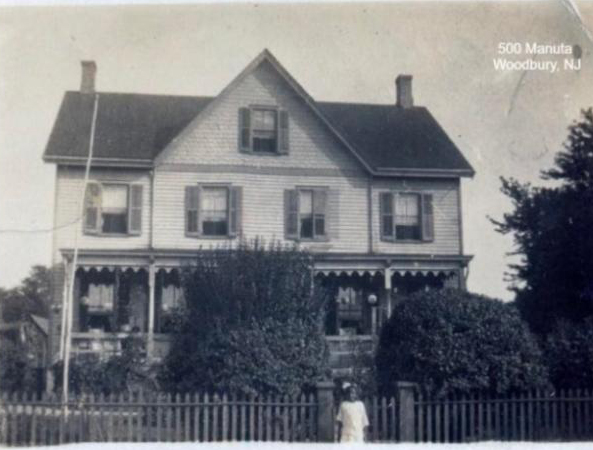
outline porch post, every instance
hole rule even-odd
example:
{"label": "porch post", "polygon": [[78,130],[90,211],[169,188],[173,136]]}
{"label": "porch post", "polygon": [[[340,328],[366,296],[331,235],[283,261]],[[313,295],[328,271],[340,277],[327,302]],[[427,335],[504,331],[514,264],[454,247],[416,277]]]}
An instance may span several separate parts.
{"label": "porch post", "polygon": [[459,284],[459,288],[464,291],[467,290],[466,281],[465,275],[466,276],[465,272],[463,268],[460,268],[458,272]]}
{"label": "porch post", "polygon": [[61,313],[60,335],[59,356],[59,360],[63,360],[65,353],[66,326],[67,312],[68,297],[70,289],[69,288],[70,279],[69,278],[69,273],[71,270],[71,263],[68,259],[64,263],[64,280],[62,296]]}
{"label": "porch post", "polygon": [[156,286],[155,281],[155,266],[154,261],[151,261],[148,270],[149,305],[148,326],[148,337],[147,348],[148,360],[152,359],[154,352],[154,333],[155,311],[155,290]]}
{"label": "porch post", "polygon": [[385,297],[387,317],[386,319],[390,318],[392,311],[392,285],[391,278],[392,274],[391,269],[387,268],[384,271],[384,279]]}

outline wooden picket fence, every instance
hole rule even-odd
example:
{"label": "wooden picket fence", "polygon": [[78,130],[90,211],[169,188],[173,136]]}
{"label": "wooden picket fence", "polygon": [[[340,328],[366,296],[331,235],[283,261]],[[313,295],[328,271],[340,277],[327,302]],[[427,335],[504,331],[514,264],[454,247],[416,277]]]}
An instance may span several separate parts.
{"label": "wooden picket fence", "polygon": [[369,421],[368,438],[373,442],[399,442],[398,423],[398,406],[395,397],[378,397],[374,396],[364,400],[365,405]]}
{"label": "wooden picket fence", "polygon": [[[79,396],[71,399],[66,407],[58,396],[3,395],[0,399],[0,445],[47,445],[78,442],[163,442],[267,441],[302,442],[332,441],[335,437],[335,417],[337,405],[331,389],[319,390],[314,394],[291,397],[249,397],[207,393],[178,395]],[[406,441],[448,443],[490,440],[503,441],[566,441],[593,440],[593,389],[577,389],[552,392],[534,391],[503,397],[490,397],[482,395],[435,398],[424,395],[410,383],[402,383],[395,397],[369,397],[365,402],[370,424],[368,436],[372,442],[395,442]]]}
{"label": "wooden picket fence", "polygon": [[62,403],[59,397],[48,395],[38,398],[26,395],[3,395],[0,399],[0,445],[47,445],[80,442],[121,442],[258,441],[313,442],[317,440],[317,400],[314,394],[291,397],[250,397],[202,393],[198,394],[172,395],[80,396],[69,401],[67,407]]}
{"label": "wooden picket fence", "polygon": [[431,399],[418,394],[415,400],[415,434],[417,442],[471,442],[487,440],[504,441],[576,441],[593,439],[593,391],[589,388],[548,392],[536,390],[504,397],[470,396],[461,396],[443,399]]}

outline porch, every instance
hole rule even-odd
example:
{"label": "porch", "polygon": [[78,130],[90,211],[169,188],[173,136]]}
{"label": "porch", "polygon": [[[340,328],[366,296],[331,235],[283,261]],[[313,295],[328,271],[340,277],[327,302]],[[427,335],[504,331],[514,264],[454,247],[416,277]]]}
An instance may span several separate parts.
{"label": "porch", "polygon": [[93,266],[81,266],[76,270],[74,282],[72,334],[71,332],[71,351],[74,356],[92,353],[108,356],[121,354],[127,338],[134,337],[144,340],[147,354],[151,359],[160,359],[166,355],[170,345],[170,336],[175,316],[184,304],[183,291],[181,287],[179,269],[161,268]]}
{"label": "porch", "polygon": [[[186,262],[180,255],[161,255],[160,259],[137,253],[127,260],[109,255],[90,255],[82,254],[73,282],[73,319],[71,349],[73,355],[94,353],[106,356],[120,354],[126,338],[133,336],[143,339],[146,344],[146,356],[153,360],[160,360],[168,353],[175,315],[185,305],[181,285],[181,273]],[[464,288],[463,262],[456,258],[436,258],[403,257],[398,260],[377,256],[359,255],[357,260],[351,256],[324,255],[315,258],[315,279],[328,293],[325,329],[331,355],[330,364],[334,369],[349,368],[359,358],[372,354],[378,333],[394,307],[402,296],[419,290],[440,289],[444,287]],[[64,300],[69,293],[69,282],[64,285]],[[106,264],[107,261],[119,261],[118,265]]]}

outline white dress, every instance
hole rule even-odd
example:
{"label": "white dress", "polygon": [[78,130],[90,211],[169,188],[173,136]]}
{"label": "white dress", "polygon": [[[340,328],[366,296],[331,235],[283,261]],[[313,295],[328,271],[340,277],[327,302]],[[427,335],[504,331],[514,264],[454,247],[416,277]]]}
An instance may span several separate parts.
{"label": "white dress", "polygon": [[340,406],[336,420],[342,423],[341,436],[340,442],[364,442],[364,430],[369,424],[369,423],[365,407],[362,401],[343,401]]}

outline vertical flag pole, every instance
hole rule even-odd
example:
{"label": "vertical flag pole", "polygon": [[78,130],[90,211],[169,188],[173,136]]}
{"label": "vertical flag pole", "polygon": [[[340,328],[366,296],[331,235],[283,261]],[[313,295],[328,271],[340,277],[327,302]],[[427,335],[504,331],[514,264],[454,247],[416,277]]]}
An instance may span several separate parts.
{"label": "vertical flag pole", "polygon": [[[76,273],[78,256],[78,235],[80,230],[76,227],[75,237],[74,252],[71,267],[70,283],[65,307],[66,319],[66,329],[64,347],[63,374],[63,383],[62,381],[63,392],[62,396],[66,414],[68,410],[69,379],[72,321],[73,321],[72,306],[74,294],[74,281]],[[89,142],[89,152],[86,164],[83,187],[81,194],[81,217],[83,223],[85,218],[85,201],[86,189],[90,172],[91,162],[93,154],[94,141],[99,98],[99,94],[95,94]]]}

